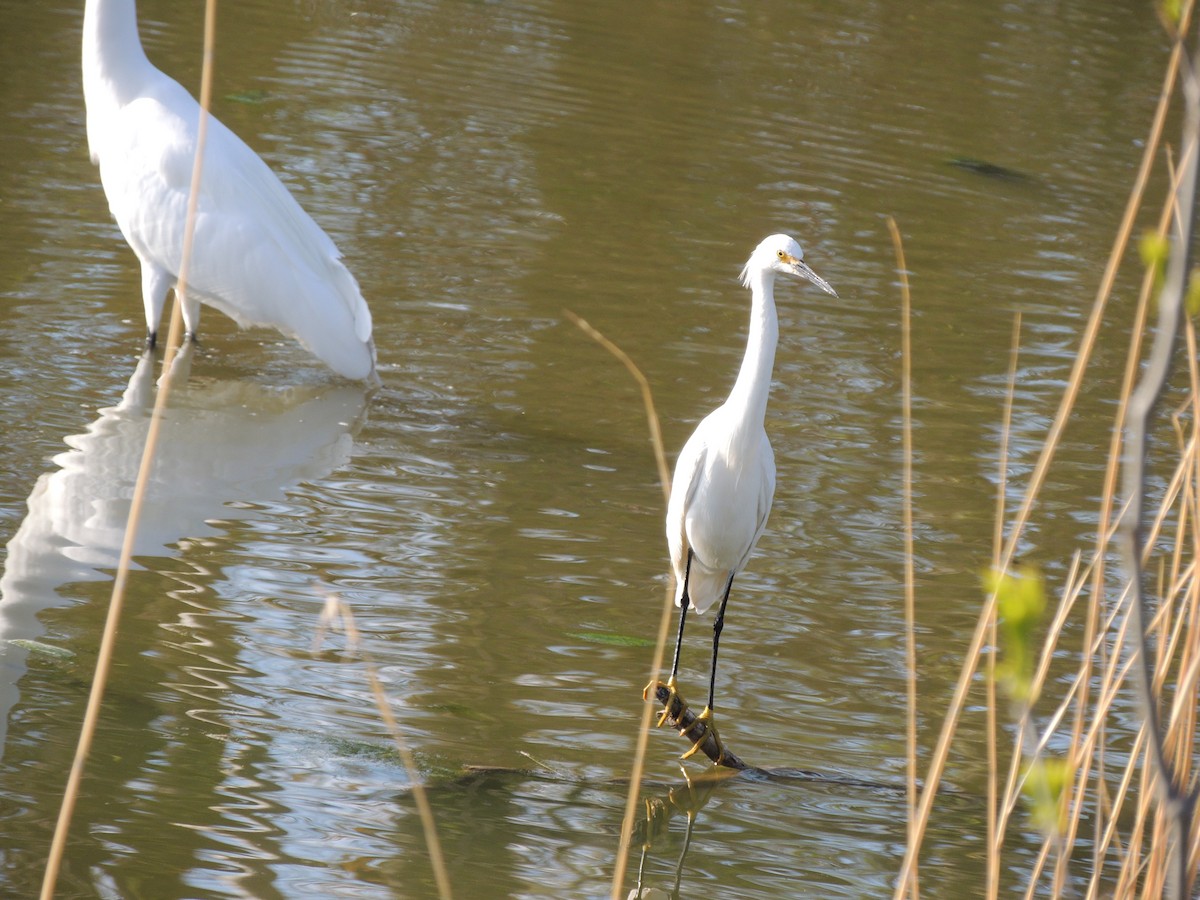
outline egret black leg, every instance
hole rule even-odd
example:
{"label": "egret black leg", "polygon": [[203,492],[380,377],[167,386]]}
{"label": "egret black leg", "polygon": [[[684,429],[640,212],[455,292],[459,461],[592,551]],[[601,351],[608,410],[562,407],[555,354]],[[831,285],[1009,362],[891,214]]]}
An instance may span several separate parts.
{"label": "egret black leg", "polygon": [[685,567],[685,572],[683,588],[680,606],[680,612],[679,625],[670,678],[672,682],[676,679],[679,663],[687,610],[690,604],[689,588],[690,566],[693,554],[689,547]]}
{"label": "egret black leg", "polygon": [[157,342],[157,332],[148,330],[145,345],[147,350],[154,350]]}
{"label": "egret black leg", "polygon": [[707,708],[712,709],[714,705],[715,685],[719,641],[722,630],[725,611],[731,589],[733,577],[731,576],[728,582],[713,625],[712,661],[710,675],[710,687]]}
{"label": "egret black leg", "polygon": [[703,722],[706,726],[706,730],[689,751],[684,754],[682,758],[687,759],[699,751],[701,746],[711,737],[716,744],[717,752],[715,763],[720,766],[725,759],[725,749],[716,728],[713,709],[714,703],[716,670],[720,635],[723,628],[723,619],[733,580],[732,574],[727,583],[724,594],[713,625],[713,645],[708,702],[705,708],[696,719],[696,722]]}
{"label": "egret black leg", "polygon": [[687,703],[678,693],[676,681],[687,610],[690,603],[689,587],[690,567],[693,555],[689,547],[685,568],[685,572],[681,597],[679,626],[670,677],[665,685],[656,679],[651,681],[643,691],[643,699],[647,698],[661,686],[666,687],[669,692],[668,698],[660,715],[657,723],[658,727],[662,726],[670,716],[670,712],[675,698],[679,699],[686,709]]}

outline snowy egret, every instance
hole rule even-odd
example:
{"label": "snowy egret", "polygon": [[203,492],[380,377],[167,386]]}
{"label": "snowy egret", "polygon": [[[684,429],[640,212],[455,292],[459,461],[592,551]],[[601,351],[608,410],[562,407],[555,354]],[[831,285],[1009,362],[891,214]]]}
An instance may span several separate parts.
{"label": "snowy egret", "polygon": [[[702,420],[682,449],[676,465],[666,519],[667,538],[676,584],[676,604],[680,607],[679,628],[670,678],[665,687],[677,697],[676,679],[688,605],[701,614],[720,600],[714,624],[708,703],[699,716],[709,730],[683,757],[693,756],[711,731],[719,749],[718,763],[724,754],[713,715],[718,646],[733,579],[745,566],[764,529],[773,499],[776,475],[774,456],[764,425],[778,333],[774,293],[775,276],[782,273],[803,277],[836,298],[836,291],[804,262],[800,245],[787,235],[775,234],[761,241],[741,272],[741,283],[753,293],[747,348],[734,386],[726,401]],[[657,724],[667,720],[666,709]]]}
{"label": "snowy egret", "polygon": [[[296,339],[339,374],[356,380],[374,376],[375,362],[371,314],[354,278],[341,261],[336,245],[304,211],[263,160],[218,120],[209,118],[187,295],[181,299],[184,324],[191,339],[197,334],[201,301],[221,311],[243,326],[271,326]],[[82,63],[88,144],[92,161],[98,165],[111,212],[139,260],[148,347],[154,347],[166,296],[178,277],[200,111],[199,105],[183,87],[152,65],[146,57],[138,35],[135,0],[85,0]]]}

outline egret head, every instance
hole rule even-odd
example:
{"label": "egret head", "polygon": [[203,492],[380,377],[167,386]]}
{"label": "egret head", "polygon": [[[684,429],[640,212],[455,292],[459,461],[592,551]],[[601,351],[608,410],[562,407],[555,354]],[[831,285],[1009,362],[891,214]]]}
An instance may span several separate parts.
{"label": "egret head", "polygon": [[813,283],[827,293],[836,297],[836,292],[831,285],[815,273],[803,260],[803,249],[790,235],[776,234],[766,238],[758,245],[743,269],[741,275],[742,284],[749,287],[752,279],[757,273],[782,273],[801,277]]}

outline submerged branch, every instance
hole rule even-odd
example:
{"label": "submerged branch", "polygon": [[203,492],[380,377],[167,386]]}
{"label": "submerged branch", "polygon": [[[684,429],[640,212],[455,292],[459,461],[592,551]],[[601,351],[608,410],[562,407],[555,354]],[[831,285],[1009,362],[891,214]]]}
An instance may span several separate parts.
{"label": "submerged branch", "polygon": [[658,700],[667,710],[667,722],[679,730],[680,735],[693,744],[699,742],[698,751],[704,753],[713,762],[725,767],[742,770],[750,767],[726,747],[722,758],[720,746],[705,723],[701,722],[677,693],[673,695],[665,685],[660,684],[655,687],[655,695]]}

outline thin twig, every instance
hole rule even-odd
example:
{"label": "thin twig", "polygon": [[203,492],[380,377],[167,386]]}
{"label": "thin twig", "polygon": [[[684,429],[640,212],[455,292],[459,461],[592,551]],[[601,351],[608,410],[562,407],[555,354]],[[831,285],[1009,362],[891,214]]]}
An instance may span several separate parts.
{"label": "thin twig", "polygon": [[[998,788],[996,779],[998,766],[997,753],[996,652],[988,653],[987,668],[987,720],[988,794],[987,801],[988,853],[985,890],[988,898],[995,898],[999,891],[1000,857],[1003,841],[1005,816],[997,814]],[[1010,347],[1010,356],[1002,418],[996,498],[995,529],[993,537],[993,569],[999,572],[1003,545],[1008,481],[1009,449],[1019,355],[1022,318],[1019,310],[1014,317]],[[997,646],[996,623],[994,616],[989,624],[988,643],[993,648]],[[1013,780],[1010,771],[1009,783]]]}
{"label": "thin twig", "polygon": [[[910,841],[915,834],[918,793],[917,786],[917,705],[914,544],[913,523],[913,490],[911,297],[901,233],[894,218],[889,215],[887,222],[893,244],[900,283],[901,309],[901,388],[902,426],[902,527],[904,538],[904,595],[906,690],[906,769],[907,830]],[[913,865],[908,887],[914,900],[919,896],[918,869]]]}
{"label": "thin twig", "polygon": [[[638,800],[649,738],[652,707],[649,703],[643,703],[633,762],[631,768],[630,781],[610,895],[612,900],[621,900],[633,829],[638,810]],[[568,310],[563,313],[579,328],[619,360],[633,376],[641,389],[654,454],[665,502],[670,500],[671,479],[652,393],[648,380],[628,355],[585,320]],[[668,583],[663,602],[652,667],[648,682],[658,679],[662,667],[669,632],[674,595],[673,586]]]}
{"label": "thin twig", "polygon": [[338,596],[330,594],[326,598],[313,648],[318,649],[328,627],[340,621],[346,634],[348,648],[363,660],[369,685],[377,707],[400,756],[406,771],[422,828],[439,896],[442,900],[451,900],[452,894],[448,871],[437,832],[433,812],[416,762],[391,709],[391,705],[378,676],[374,661],[362,643],[350,606]]}
{"label": "thin twig", "polygon": [[564,310],[564,315],[582,331],[618,359],[636,380],[640,388],[647,418],[647,422],[665,503],[670,501],[671,475],[666,459],[659,421],[656,411],[649,382],[639,368],[623,350],[585,320],[570,310]]}

